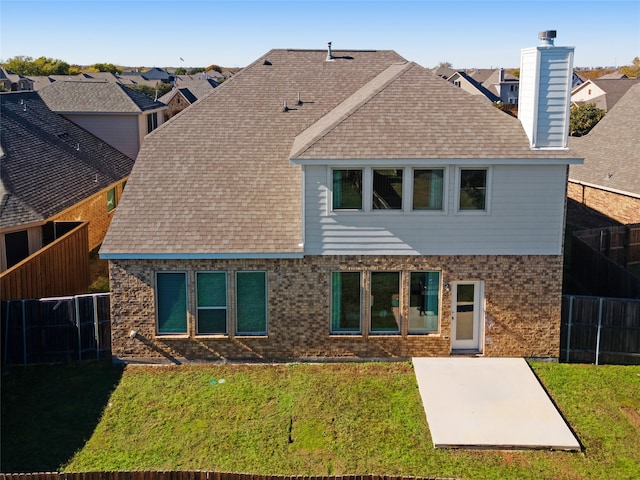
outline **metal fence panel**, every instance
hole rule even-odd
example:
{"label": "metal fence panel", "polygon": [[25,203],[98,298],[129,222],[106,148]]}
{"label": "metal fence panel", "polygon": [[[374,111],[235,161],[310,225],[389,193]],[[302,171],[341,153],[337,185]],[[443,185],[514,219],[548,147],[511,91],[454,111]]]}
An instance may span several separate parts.
{"label": "metal fence panel", "polygon": [[85,359],[93,359],[110,356],[110,322],[109,293],[66,297],[22,300],[10,300],[2,302],[2,353],[1,357],[3,365],[45,363],[61,363]]}

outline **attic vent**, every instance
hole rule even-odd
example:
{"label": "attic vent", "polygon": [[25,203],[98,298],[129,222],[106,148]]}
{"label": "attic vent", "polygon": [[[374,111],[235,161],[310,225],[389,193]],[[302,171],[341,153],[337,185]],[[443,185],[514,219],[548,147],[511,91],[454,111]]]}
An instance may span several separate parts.
{"label": "attic vent", "polygon": [[557,31],[555,30],[549,30],[545,31],[539,32],[538,37],[542,41],[542,45],[549,45],[553,46],[554,44],[554,39],[555,39],[557,35]]}
{"label": "attic vent", "polygon": [[327,54],[326,61],[333,61],[334,59],[332,52],[332,42],[328,42],[328,50]]}
{"label": "attic vent", "polygon": [[269,66],[273,64],[269,61],[265,59],[263,63],[263,65],[266,65]]}

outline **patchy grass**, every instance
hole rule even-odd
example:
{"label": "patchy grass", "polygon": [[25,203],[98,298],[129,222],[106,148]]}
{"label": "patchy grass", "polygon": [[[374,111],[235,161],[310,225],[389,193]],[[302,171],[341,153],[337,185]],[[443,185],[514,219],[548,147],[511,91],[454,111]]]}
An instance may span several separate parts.
{"label": "patchy grass", "polygon": [[[22,439],[19,449],[25,462],[42,454],[41,440],[47,438],[49,445],[64,443],[62,434],[74,435],[73,445],[50,460],[45,469],[73,471],[104,470],[157,470],[190,469],[283,474],[356,474],[369,473],[441,477],[527,479],[640,478],[640,457],[637,452],[640,433],[637,420],[640,414],[640,367],[575,365],[535,363],[531,366],[550,392],[585,447],[582,453],[534,451],[434,450],[410,362],[307,365],[219,365],[164,367],[127,367],[112,393],[113,374],[96,367],[40,367],[13,370],[3,382],[2,471],[18,471],[6,461],[5,448],[14,432],[33,431],[41,432]],[[93,385],[103,385],[101,394],[95,395],[104,412],[97,423],[95,402],[86,405],[83,395],[46,395],[42,393],[63,381],[48,381],[47,369],[97,369],[92,380],[84,379],[84,388],[91,393]],[[59,420],[85,410],[93,412],[76,435],[77,425]],[[48,413],[59,410],[56,430],[48,429],[49,417],[30,418],[46,405]],[[35,392],[38,396],[26,405],[16,399]],[[45,383],[38,392],[30,391],[37,383]],[[3,419],[15,418],[7,428]],[[5,396],[14,399],[5,406]]]}

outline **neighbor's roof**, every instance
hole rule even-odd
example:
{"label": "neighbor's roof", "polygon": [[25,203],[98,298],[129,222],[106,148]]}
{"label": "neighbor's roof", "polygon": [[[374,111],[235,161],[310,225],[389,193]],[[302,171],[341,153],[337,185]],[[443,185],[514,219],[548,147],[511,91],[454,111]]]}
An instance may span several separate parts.
{"label": "neighbor's roof", "polygon": [[127,176],[130,172],[134,161],[77,125],[50,110],[35,91],[34,92],[6,93],[0,95],[0,142],[4,155],[0,162],[1,177],[0,186],[0,227],[3,228],[45,220]]}
{"label": "neighbor's roof", "polygon": [[584,165],[571,165],[569,176],[570,180],[596,185],[608,189],[629,193],[635,196],[640,196],[640,162],[638,158],[638,142],[640,138],[640,82],[629,89],[626,93],[593,129],[584,137],[570,137],[571,149],[584,156]]}
{"label": "neighbor's roof", "polygon": [[[146,137],[124,195],[100,252],[109,257],[145,255],[274,255],[302,253],[302,190],[301,167],[290,162],[365,159],[383,159],[407,163],[405,159],[512,158],[572,158],[568,151],[532,151],[520,123],[479,98],[469,95],[415,63],[408,62],[393,51],[334,51],[334,61],[326,61],[327,51],[273,50]],[[285,101],[289,111],[282,111]]]}
{"label": "neighbor's roof", "polygon": [[145,111],[167,107],[163,103],[155,101],[142,93],[114,82],[81,80],[59,80],[39,90],[41,97],[53,111],[60,113],[138,113]]}

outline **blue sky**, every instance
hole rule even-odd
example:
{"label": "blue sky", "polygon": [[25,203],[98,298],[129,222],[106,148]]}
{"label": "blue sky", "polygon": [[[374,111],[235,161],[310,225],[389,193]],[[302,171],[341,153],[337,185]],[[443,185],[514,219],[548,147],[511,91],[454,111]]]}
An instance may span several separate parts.
{"label": "blue sky", "polygon": [[0,0],[0,59],[5,60],[18,55],[61,59],[71,64],[112,63],[125,66],[191,67],[215,64],[228,67],[243,67],[273,48],[325,49],[328,41],[332,41],[334,49],[391,49],[425,67],[433,67],[446,60],[456,68],[518,67],[521,48],[538,45],[538,31],[554,29],[558,31],[556,46],[576,46],[574,66],[588,67],[630,64],[633,58],[640,55],[640,0],[610,1],[579,0],[565,1],[479,1],[447,0],[380,1],[360,0],[343,2],[302,0],[281,1],[153,0]]}

